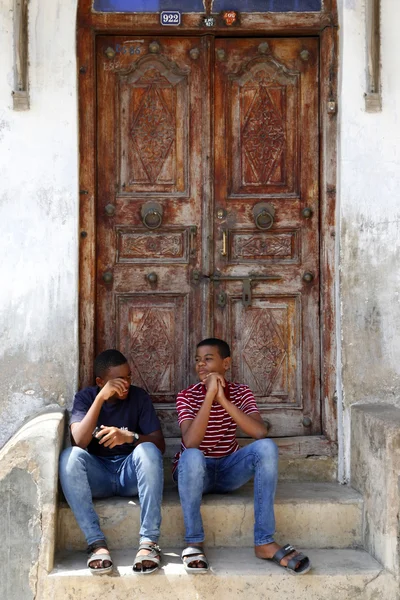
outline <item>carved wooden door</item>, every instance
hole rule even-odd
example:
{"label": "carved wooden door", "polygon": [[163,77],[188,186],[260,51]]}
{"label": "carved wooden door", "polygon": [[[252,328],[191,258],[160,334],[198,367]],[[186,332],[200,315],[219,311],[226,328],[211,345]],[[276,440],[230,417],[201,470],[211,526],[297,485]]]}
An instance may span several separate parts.
{"label": "carved wooden door", "polygon": [[176,392],[196,380],[192,367],[196,341],[213,334],[228,340],[233,347],[233,378],[249,384],[254,390],[264,417],[272,424],[271,435],[286,436],[320,433],[318,307],[318,42],[313,39],[215,39],[211,36],[178,38],[109,36],[97,38],[98,135],[97,158],[98,183],[97,206],[97,296],[96,351],[117,346],[129,358],[135,383],[147,389],[156,404],[166,435],[178,435],[174,405]]}

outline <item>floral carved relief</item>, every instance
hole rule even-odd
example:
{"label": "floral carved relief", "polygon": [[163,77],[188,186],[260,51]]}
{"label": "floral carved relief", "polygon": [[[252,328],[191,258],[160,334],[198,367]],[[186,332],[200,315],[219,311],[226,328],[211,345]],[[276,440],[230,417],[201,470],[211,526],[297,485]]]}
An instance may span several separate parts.
{"label": "floral carved relief", "polygon": [[285,333],[280,325],[274,317],[272,309],[256,310],[252,310],[252,325],[248,330],[248,334],[243,345],[243,356],[247,366],[258,385],[258,392],[266,396],[270,394],[273,389],[274,382],[282,366],[283,361],[287,355],[285,340]]}
{"label": "floral carved relief", "polygon": [[256,257],[260,258],[269,257],[267,258],[280,257],[288,258],[292,257],[292,235],[290,234],[269,236],[265,235],[237,235],[234,237],[233,254],[235,258],[251,258]]}
{"label": "floral carved relief", "polygon": [[166,158],[175,139],[175,122],[166,105],[159,90],[151,83],[145,93],[138,111],[134,118],[131,133],[132,138],[150,182],[155,183],[161,171]]}
{"label": "floral carved relief", "polygon": [[173,355],[170,349],[174,347],[173,340],[174,332],[169,330],[168,326],[169,318],[163,318],[166,309],[160,310],[160,308],[149,308],[144,310],[139,322],[136,323],[136,315],[130,314],[130,325],[131,332],[130,355],[133,363],[142,380],[142,384],[150,393],[162,390],[163,386],[162,381],[165,385],[165,377],[167,370],[170,374],[169,380],[173,381],[170,375],[174,373]]}
{"label": "floral carved relief", "polygon": [[243,148],[250,163],[258,179],[259,183],[268,183],[276,165],[283,151],[285,140],[285,131],[284,124],[281,117],[276,109],[267,89],[261,80],[259,88],[255,96],[251,107],[247,115],[242,131]]}
{"label": "floral carved relief", "polygon": [[182,233],[170,234],[157,234],[153,233],[145,234],[140,234],[127,232],[120,233],[119,252],[119,260],[126,261],[149,258],[153,259],[166,258],[176,259],[184,256],[184,241]]}

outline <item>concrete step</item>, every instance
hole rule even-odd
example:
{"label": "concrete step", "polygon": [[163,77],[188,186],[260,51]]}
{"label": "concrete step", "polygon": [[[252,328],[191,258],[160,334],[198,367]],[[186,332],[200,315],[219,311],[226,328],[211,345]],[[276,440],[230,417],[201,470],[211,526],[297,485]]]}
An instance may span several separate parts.
{"label": "concrete step", "polygon": [[[338,548],[359,547],[361,543],[362,497],[350,487],[329,483],[280,483],[278,487],[275,506],[277,537],[278,541],[310,548]],[[229,494],[204,496],[202,511],[207,543],[209,547],[218,546],[251,546],[253,542],[253,496],[252,485],[248,485],[235,492]],[[95,500],[95,506],[110,548],[130,548],[138,543],[140,508],[137,498],[112,498],[104,500]],[[181,547],[184,534],[182,514],[176,487],[165,490],[162,509],[163,517],[160,542],[161,546]],[[63,502],[59,506],[57,543],[58,549],[79,550],[85,547],[85,541],[67,504]]]}
{"label": "concrete step", "polygon": [[294,577],[275,564],[254,558],[253,548],[208,548],[207,553],[211,567],[210,572],[202,575],[190,575],[185,572],[176,549],[164,551],[162,570],[149,576],[134,574],[131,567],[134,556],[134,550],[113,551],[115,573],[110,576],[92,576],[86,567],[86,553],[64,553],[56,557],[55,567],[44,583],[44,589],[38,591],[41,600],[63,600],[70,597],[76,600],[125,600],[130,597],[169,600],[247,600],[251,598],[259,600],[331,600],[370,600],[378,598],[392,599],[393,585],[390,578],[373,558],[362,550],[332,550],[317,549],[304,551],[312,561],[313,569],[304,576]]}

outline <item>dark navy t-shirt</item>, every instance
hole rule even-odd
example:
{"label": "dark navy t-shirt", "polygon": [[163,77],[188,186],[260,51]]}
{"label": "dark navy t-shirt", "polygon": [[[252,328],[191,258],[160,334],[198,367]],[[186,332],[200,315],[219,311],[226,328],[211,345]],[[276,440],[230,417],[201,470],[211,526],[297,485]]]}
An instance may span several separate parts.
{"label": "dark navy t-shirt", "polygon": [[[123,428],[145,435],[161,429],[160,423],[149,395],[141,388],[131,385],[126,399],[118,400],[112,403],[105,401],[98,417],[97,425],[113,426]],[[75,395],[71,417],[70,424],[82,421],[93,403],[100,390],[97,386],[84,388]],[[126,444],[118,445],[111,449],[104,446],[94,439],[88,445],[88,453],[106,457],[121,455],[129,455],[132,451],[132,446]]]}

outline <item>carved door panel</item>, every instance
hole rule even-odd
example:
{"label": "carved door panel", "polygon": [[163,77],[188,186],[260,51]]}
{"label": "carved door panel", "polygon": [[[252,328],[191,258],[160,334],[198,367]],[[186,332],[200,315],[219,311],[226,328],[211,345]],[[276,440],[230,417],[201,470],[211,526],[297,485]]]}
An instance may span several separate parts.
{"label": "carved door panel", "polygon": [[233,352],[233,380],[246,382],[254,391],[263,415],[271,424],[271,436],[304,435],[321,432],[319,388],[319,346],[318,149],[318,40],[306,39],[221,39],[216,41],[215,86],[215,179],[214,244],[215,266],[214,318],[216,335],[230,341]]}
{"label": "carved door panel", "polygon": [[131,365],[134,383],[148,390],[157,406],[167,435],[178,432],[174,411],[176,392],[189,384],[189,374],[196,342],[202,337],[207,303],[202,303],[202,286],[192,286],[192,270],[201,270],[202,194],[206,175],[202,158],[208,151],[199,132],[204,129],[204,109],[209,120],[207,89],[203,88],[208,41],[193,38],[173,39],[138,36],[137,40],[132,37],[100,37],[97,45],[98,129],[97,168],[98,172],[97,229],[97,353],[109,347],[118,347],[127,357]]}

